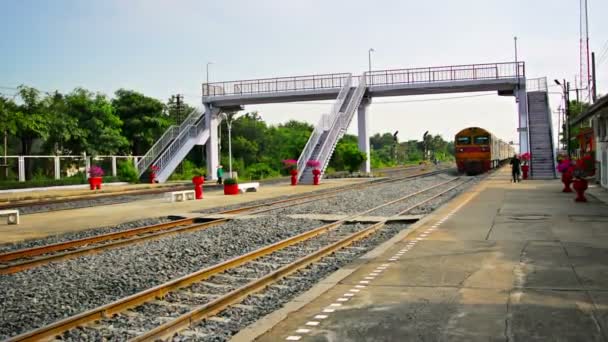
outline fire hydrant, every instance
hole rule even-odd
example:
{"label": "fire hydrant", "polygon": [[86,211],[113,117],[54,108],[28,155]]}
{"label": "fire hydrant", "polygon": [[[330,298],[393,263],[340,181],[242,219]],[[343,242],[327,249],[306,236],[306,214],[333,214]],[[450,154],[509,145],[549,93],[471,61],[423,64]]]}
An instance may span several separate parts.
{"label": "fire hydrant", "polygon": [[312,174],[313,172],[313,185],[319,185],[319,177],[321,173],[322,172],[318,169],[313,169]]}
{"label": "fire hydrant", "polygon": [[298,171],[294,169],[293,168],[290,172],[291,176],[291,185],[293,186],[297,185],[297,177]]}
{"label": "fire hydrant", "polygon": [[528,179],[529,166],[525,164],[521,166],[521,168],[523,175],[523,179],[526,180]]}
{"label": "fire hydrant", "polygon": [[202,199],[203,197],[203,189],[202,185],[204,184],[204,177],[202,176],[196,176],[192,178],[192,183],[194,184],[195,196],[196,199]]}
{"label": "fire hydrant", "polygon": [[156,184],[156,173],[159,169],[159,167],[152,165],[150,168],[149,179],[150,183],[154,184],[155,182]]}
{"label": "fire hydrant", "polygon": [[155,183],[156,179],[156,173],[153,171],[151,171],[149,175],[149,180],[151,184]]}

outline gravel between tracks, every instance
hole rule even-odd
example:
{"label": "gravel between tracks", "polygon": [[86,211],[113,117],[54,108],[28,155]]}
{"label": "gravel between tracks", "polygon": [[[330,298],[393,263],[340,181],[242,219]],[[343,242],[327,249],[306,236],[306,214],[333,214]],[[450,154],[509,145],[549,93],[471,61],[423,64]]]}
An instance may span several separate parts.
{"label": "gravel between tracks", "polygon": [[[416,192],[454,178],[446,175],[437,175],[428,177],[407,180],[385,184],[370,188],[352,190],[341,193],[334,197],[320,200],[305,204],[274,211],[272,212],[283,215],[317,213],[318,214],[342,214],[357,213],[372,208],[381,204]],[[409,199],[399,203],[408,203]],[[419,200],[419,198],[413,198],[411,201]]]}
{"label": "gravel between tracks", "polygon": [[320,221],[304,220],[268,216],[263,218],[232,221],[200,231],[182,234],[107,251],[101,254],[85,256],[8,275],[0,275],[0,340],[30,330],[160,284],[174,278],[184,275],[321,225]]}
{"label": "gravel between tracks", "polygon": [[80,239],[92,236],[104,234],[126,230],[135,228],[172,221],[166,217],[158,217],[131,221],[117,225],[94,228],[76,232],[72,232],[55,235],[39,239],[32,239],[19,242],[0,245],[0,253],[5,253],[11,251],[25,248],[29,248],[72,240]]}

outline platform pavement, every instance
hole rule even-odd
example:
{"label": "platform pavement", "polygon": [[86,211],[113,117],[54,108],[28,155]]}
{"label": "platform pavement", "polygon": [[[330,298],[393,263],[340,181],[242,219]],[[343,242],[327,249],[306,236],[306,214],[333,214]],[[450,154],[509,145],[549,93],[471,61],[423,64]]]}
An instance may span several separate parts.
{"label": "platform pavement", "polygon": [[608,325],[608,205],[594,198],[588,203],[575,203],[573,194],[562,193],[559,181],[527,181],[515,184],[509,182],[508,170],[503,169],[456,198],[403,233],[349,266],[335,273],[279,311],[274,313],[235,336],[234,341],[256,340],[261,342],[293,340],[306,341],[606,341]]}
{"label": "platform pavement", "polygon": [[257,192],[248,192],[244,194],[225,196],[222,191],[204,192],[203,200],[198,200],[179,202],[171,202],[161,198],[135,201],[124,203],[68,210],[22,215],[20,225],[7,225],[5,218],[0,218],[0,243],[9,243],[52,235],[118,224],[135,220],[173,215],[187,216],[197,216],[193,212],[215,207],[219,207],[282,196],[298,194],[344,186],[357,183],[369,181],[369,178],[349,178],[347,179],[333,179],[325,180],[318,186],[306,185],[291,186],[286,182],[279,184],[262,184]]}

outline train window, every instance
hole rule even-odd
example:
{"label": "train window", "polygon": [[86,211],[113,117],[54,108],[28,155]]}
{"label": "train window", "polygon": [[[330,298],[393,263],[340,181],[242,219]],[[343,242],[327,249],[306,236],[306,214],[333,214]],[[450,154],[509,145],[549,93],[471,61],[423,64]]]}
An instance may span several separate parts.
{"label": "train window", "polygon": [[457,145],[467,145],[471,143],[471,141],[470,137],[466,136],[459,136],[455,139],[457,140]]}
{"label": "train window", "polygon": [[487,136],[476,136],[474,139],[474,143],[477,145],[485,145],[489,144],[489,137]]}

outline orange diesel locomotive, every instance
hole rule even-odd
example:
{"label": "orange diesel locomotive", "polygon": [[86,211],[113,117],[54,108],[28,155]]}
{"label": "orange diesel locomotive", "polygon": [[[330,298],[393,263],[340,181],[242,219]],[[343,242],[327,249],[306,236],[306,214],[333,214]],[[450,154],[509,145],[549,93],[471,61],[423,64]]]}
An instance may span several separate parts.
{"label": "orange diesel locomotive", "polygon": [[510,158],[514,153],[513,147],[497,138],[486,130],[478,127],[469,127],[458,132],[455,137],[455,156],[457,165],[459,172],[465,172],[470,175],[482,173],[498,166],[502,162]]}

